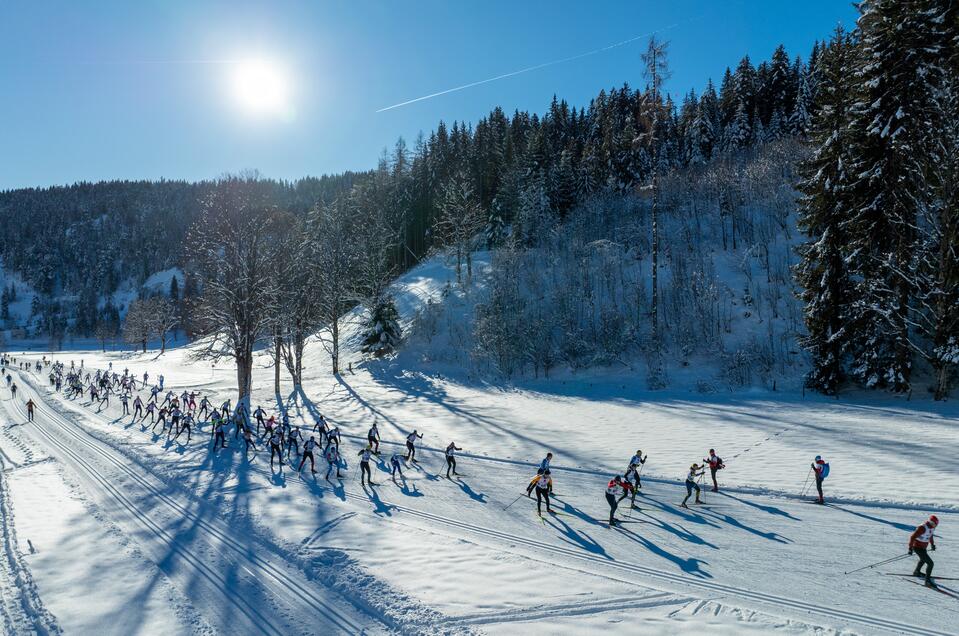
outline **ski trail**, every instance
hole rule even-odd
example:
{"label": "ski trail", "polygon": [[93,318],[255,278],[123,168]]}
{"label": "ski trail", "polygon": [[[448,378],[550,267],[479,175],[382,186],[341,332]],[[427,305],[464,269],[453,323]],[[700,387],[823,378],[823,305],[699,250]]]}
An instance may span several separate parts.
{"label": "ski trail", "polygon": [[[52,427],[40,426],[31,428],[64,463],[72,466],[94,492],[98,492],[106,501],[115,503],[130,522],[146,532],[147,537],[159,545],[147,551],[164,555],[155,561],[167,572],[172,566],[163,564],[175,556],[176,566],[186,566],[199,578],[191,583],[203,585],[211,598],[211,607],[227,602],[245,619],[249,630],[279,636],[302,629],[307,616],[311,625],[320,618],[335,633],[363,633],[376,624],[371,620],[358,621],[355,612],[344,612],[305,584],[298,583],[288,565],[260,555],[270,550],[249,550],[242,547],[247,541],[236,535],[223,523],[195,512],[194,507],[182,505],[167,493],[162,484],[152,483],[92,441],[84,440],[75,427],[54,409],[47,409],[43,416]],[[126,493],[144,494],[139,500],[150,500],[188,528],[190,535],[198,530],[191,550],[180,543],[176,525],[168,530],[155,510],[146,511]],[[236,588],[236,564],[250,577],[242,582],[262,596],[262,603],[249,602],[226,590]],[[206,561],[219,554],[228,555],[227,575]],[[108,476],[97,464],[103,462],[121,472],[126,479],[121,482]],[[53,430],[67,435],[72,443],[69,447]],[[25,384],[36,391],[27,378],[22,378]],[[23,407],[15,405],[21,415],[25,415]],[[190,598],[197,598],[196,590],[191,590]]]}
{"label": "ski trail", "polygon": [[22,557],[15,533],[15,518],[8,487],[4,460],[0,457],[0,521],[0,541],[2,541],[2,554],[0,554],[0,625],[4,634],[31,633],[46,636],[63,633],[55,617],[45,608],[33,578]]}

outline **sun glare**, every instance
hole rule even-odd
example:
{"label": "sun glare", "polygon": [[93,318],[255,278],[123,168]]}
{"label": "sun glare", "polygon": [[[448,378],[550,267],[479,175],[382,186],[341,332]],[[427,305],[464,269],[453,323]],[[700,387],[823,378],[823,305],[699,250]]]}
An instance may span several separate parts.
{"label": "sun glare", "polygon": [[260,116],[284,116],[289,114],[290,107],[289,98],[289,81],[283,69],[267,61],[258,59],[239,62],[233,67],[232,83],[233,93],[239,107],[248,114]]}

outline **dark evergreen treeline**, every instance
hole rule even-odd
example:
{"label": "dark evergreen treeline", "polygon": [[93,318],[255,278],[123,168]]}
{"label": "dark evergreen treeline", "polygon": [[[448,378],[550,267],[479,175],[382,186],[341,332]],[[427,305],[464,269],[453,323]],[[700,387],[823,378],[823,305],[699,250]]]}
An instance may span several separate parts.
{"label": "dark evergreen treeline", "polygon": [[959,79],[959,5],[953,0],[868,0],[860,4],[861,17],[854,33],[837,31],[821,55],[811,137],[816,152],[805,165],[799,225],[811,239],[803,248],[797,276],[803,291],[808,336],[805,344],[814,356],[808,385],[833,394],[848,377],[867,385],[909,392],[919,362],[934,372],[936,399],[946,396],[959,360]]}

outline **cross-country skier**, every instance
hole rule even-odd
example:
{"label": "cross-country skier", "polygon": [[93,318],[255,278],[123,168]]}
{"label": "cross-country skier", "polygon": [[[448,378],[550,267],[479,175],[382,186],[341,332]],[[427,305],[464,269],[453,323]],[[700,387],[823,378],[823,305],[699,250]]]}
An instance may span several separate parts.
{"label": "cross-country skier", "polygon": [[378,430],[377,424],[374,422],[368,432],[368,442],[374,454],[379,454],[379,450],[380,436]]}
{"label": "cross-country skier", "polygon": [[[147,386],[149,377],[149,373],[144,371],[143,376],[143,388],[145,389]],[[73,367],[72,362],[71,360],[71,368]]]}
{"label": "cross-country skier", "polygon": [[[638,468],[644,464],[649,455],[643,457],[642,451],[639,448],[634,455],[629,461],[629,465],[632,465]],[[641,489],[641,484],[639,471],[637,469],[635,476],[635,482],[634,484],[636,489]]]}
{"label": "cross-country skier", "polygon": [[223,429],[223,420],[218,418],[213,421],[213,429],[212,429],[214,440],[213,453],[217,450],[218,445],[226,449],[225,435]]}
{"label": "cross-country skier", "polygon": [[547,512],[552,513],[550,503],[549,494],[552,488],[552,481],[549,469],[544,469],[542,473],[538,473],[530,482],[534,488],[536,493],[538,514],[542,515],[542,510],[541,506],[544,499],[545,500]]}
{"label": "cross-country skier", "polygon": [[320,435],[320,444],[327,444],[327,439],[328,427],[327,422],[324,416],[321,413],[316,419],[312,430]]}
{"label": "cross-country skier", "polygon": [[446,453],[447,471],[446,475],[449,480],[450,476],[451,469],[453,475],[457,475],[456,466],[455,451],[463,450],[459,447],[455,446],[455,442],[451,442],[446,448],[445,455]]}
{"label": "cross-country skier", "polygon": [[708,458],[704,458],[704,464],[708,465],[710,470],[713,485],[712,492],[719,492],[716,476],[717,471],[726,468],[721,458],[716,455],[715,449],[710,449]]}
{"label": "cross-country skier", "polygon": [[688,508],[686,503],[695,488],[696,493],[695,500],[695,504],[700,504],[700,494],[701,490],[699,486],[696,482],[697,478],[703,475],[705,472],[704,468],[695,463],[693,463],[690,468],[689,472],[685,481],[685,485],[687,490],[687,494],[680,507]]}
{"label": "cross-country skier", "polygon": [[34,409],[35,405],[31,398],[26,403],[28,419],[28,422],[33,422],[34,418]]}
{"label": "cross-country skier", "polygon": [[330,480],[330,475],[335,465],[336,468],[336,474],[337,478],[341,477],[339,466],[340,459],[338,447],[339,446],[331,444],[327,446],[324,455],[328,464],[328,468],[325,479]]}
{"label": "cross-country skier", "polygon": [[[533,489],[535,488],[536,478],[533,478],[529,483],[526,490],[527,497],[531,497]],[[543,475],[546,469],[538,468],[537,471],[537,476]]]}
{"label": "cross-country skier", "polygon": [[12,398],[16,398],[17,388],[16,382],[12,383],[10,388],[11,390]]}
{"label": "cross-country skier", "polygon": [[317,444],[315,437],[311,435],[309,439],[304,442],[302,457],[301,461],[297,469],[299,473],[308,457],[310,461],[311,465],[311,472],[315,474],[317,472],[315,468],[315,461],[313,451]]}
{"label": "cross-country skier", "polygon": [[129,405],[129,395],[125,392],[121,394],[120,399],[122,406],[122,415],[126,415],[130,414]]}
{"label": "cross-country skier", "polygon": [[209,411],[210,403],[207,397],[203,396],[200,403],[200,407],[197,416],[199,417],[203,416],[204,417],[209,418]]}
{"label": "cross-country skier", "polygon": [[260,404],[257,408],[254,412],[254,416],[256,420],[257,424],[256,432],[258,436],[260,433],[260,429],[264,424],[264,418],[265,412]]}
{"label": "cross-country skier", "polygon": [[186,444],[189,444],[192,434],[193,415],[187,412],[180,421],[180,425],[174,438],[175,442],[185,430],[187,437]]}
{"label": "cross-country skier", "polygon": [[608,483],[605,492],[605,497],[610,508],[609,525],[613,526],[617,521],[614,516],[620,500],[624,498],[633,490],[631,485],[623,480],[619,475],[615,475]]}
{"label": "cross-country skier", "polygon": [[415,457],[415,441],[417,438],[422,439],[424,435],[418,434],[415,428],[414,431],[408,435],[406,441],[407,453],[406,460],[418,463]]}
{"label": "cross-country skier", "polygon": [[[623,475],[625,482],[631,486],[631,506],[635,507],[635,499],[637,490],[639,487],[639,471],[636,464],[631,463]],[[620,500],[626,496],[624,492],[623,496]]]}
{"label": "cross-country skier", "polygon": [[818,501],[819,504],[824,504],[824,499],[822,485],[824,480],[829,472],[829,464],[823,460],[821,456],[817,455],[814,461],[811,465],[815,478],[816,486],[819,498]]}
{"label": "cross-country skier", "polygon": [[141,398],[138,394],[134,400],[133,407],[134,405],[133,420],[136,421],[138,414],[142,420],[145,416],[143,412],[143,403]]}
{"label": "cross-country skier", "polygon": [[273,468],[275,455],[279,458],[279,463],[281,467],[284,465],[282,459],[282,451],[281,447],[282,441],[282,437],[279,432],[274,432],[269,439],[270,453],[270,462],[271,468]]}
{"label": "cross-country skier", "polygon": [[396,478],[396,473],[399,472],[401,478],[405,479],[400,465],[401,461],[401,457],[398,453],[394,452],[390,459],[391,471],[392,479],[395,484]]}
{"label": "cross-country skier", "polygon": [[300,443],[304,440],[299,426],[289,430],[286,437],[288,461],[292,461],[290,459],[293,449],[296,449],[297,454],[299,454]]}
{"label": "cross-country skier", "polygon": [[360,458],[361,478],[361,486],[364,482],[364,475],[366,478],[366,482],[370,485],[377,485],[372,482],[371,478],[370,459],[373,453],[371,446],[369,445],[364,449],[360,450],[357,454]]}
{"label": "cross-country skier", "polygon": [[327,449],[331,446],[335,446],[338,451],[341,440],[341,434],[339,429],[336,425],[328,431],[327,436]]}
{"label": "cross-country skier", "polygon": [[919,558],[919,562],[914,570],[913,575],[920,578],[923,565],[927,566],[925,577],[925,585],[935,588],[935,584],[932,580],[932,572],[934,565],[933,561],[928,554],[927,547],[934,552],[936,549],[934,537],[934,532],[938,524],[938,518],[933,514],[926,522],[916,528],[916,529],[910,536],[908,546],[908,551],[910,555],[917,554]]}
{"label": "cross-country skier", "polygon": [[[153,402],[148,402],[146,406],[146,413],[151,417],[151,423],[155,423],[155,418],[156,404]],[[145,416],[141,419],[145,420]]]}
{"label": "cross-country skier", "polygon": [[244,427],[243,432],[243,439],[245,444],[244,453],[244,457],[247,456],[251,448],[252,448],[255,454],[257,451],[254,441],[252,432],[249,427]]}
{"label": "cross-country skier", "polygon": [[550,464],[553,457],[552,452],[548,452],[545,458],[541,462],[539,469],[545,471],[550,469]]}
{"label": "cross-country skier", "polygon": [[164,386],[164,377],[161,373],[158,377],[159,387],[161,391],[163,390]]}

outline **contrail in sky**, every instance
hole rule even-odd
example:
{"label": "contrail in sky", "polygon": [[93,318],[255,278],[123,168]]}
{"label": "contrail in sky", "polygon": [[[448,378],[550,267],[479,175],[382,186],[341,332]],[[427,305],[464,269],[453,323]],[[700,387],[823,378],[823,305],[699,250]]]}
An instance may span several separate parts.
{"label": "contrail in sky", "polygon": [[702,15],[695,18],[680,22],[597,49],[571,56],[547,62],[455,87],[405,101],[376,110],[375,113],[380,113],[469,88],[512,77],[544,68],[569,62],[608,51],[615,48],[621,47],[661,32],[675,28],[681,25],[705,17]]}

